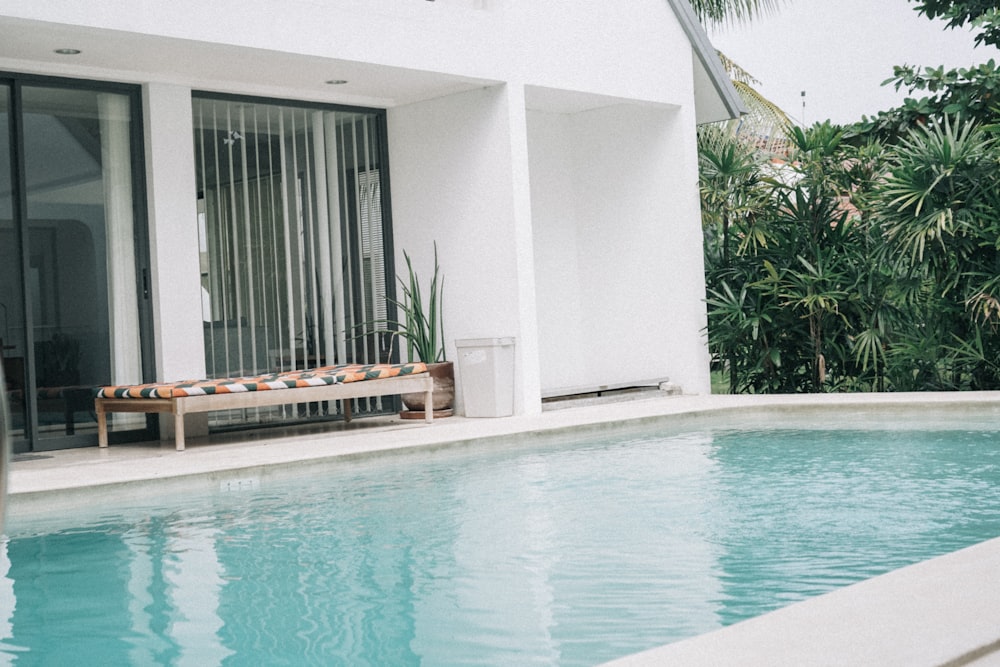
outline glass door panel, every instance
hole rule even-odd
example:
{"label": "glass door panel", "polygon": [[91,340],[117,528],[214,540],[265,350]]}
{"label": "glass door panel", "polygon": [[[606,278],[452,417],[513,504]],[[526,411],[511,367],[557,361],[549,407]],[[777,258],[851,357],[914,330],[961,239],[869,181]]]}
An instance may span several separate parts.
{"label": "glass door panel", "polygon": [[130,133],[130,99],[126,95],[88,90],[23,86],[21,101],[27,246],[25,256],[28,308],[16,325],[31,332],[18,351],[32,358],[35,440],[64,439],[84,433],[92,437],[96,430],[92,393],[94,387],[112,383],[134,383],[142,381],[142,372],[136,274]]}

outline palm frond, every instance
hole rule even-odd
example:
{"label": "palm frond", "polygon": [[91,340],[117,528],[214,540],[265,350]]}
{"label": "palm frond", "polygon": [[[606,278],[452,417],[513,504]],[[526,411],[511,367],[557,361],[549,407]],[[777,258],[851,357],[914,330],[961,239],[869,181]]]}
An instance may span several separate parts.
{"label": "palm frond", "polygon": [[770,14],[784,4],[784,0],[692,0],[691,5],[700,21],[705,25],[718,26],[744,24],[756,18]]}
{"label": "palm frond", "polygon": [[731,134],[763,153],[775,155],[785,155],[788,151],[787,130],[793,122],[781,108],[769,100],[754,87],[761,83],[751,74],[722,53],[717,52],[721,62],[748,111],[742,118],[711,125],[723,128],[724,132]]}

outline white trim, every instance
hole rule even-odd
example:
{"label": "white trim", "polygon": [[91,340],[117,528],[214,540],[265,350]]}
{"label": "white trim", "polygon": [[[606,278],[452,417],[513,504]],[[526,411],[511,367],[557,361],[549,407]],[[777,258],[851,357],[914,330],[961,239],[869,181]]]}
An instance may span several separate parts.
{"label": "white trim", "polygon": [[748,112],[725,70],[706,32],[699,22],[688,0],[666,0],[671,6],[685,34],[688,38],[697,59],[704,68],[710,82],[730,116],[735,119]]}

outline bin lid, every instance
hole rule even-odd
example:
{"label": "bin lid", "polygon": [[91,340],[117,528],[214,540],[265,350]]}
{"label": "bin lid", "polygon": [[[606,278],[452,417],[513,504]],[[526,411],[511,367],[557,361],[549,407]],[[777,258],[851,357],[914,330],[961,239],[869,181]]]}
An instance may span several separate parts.
{"label": "bin lid", "polygon": [[500,337],[498,338],[457,339],[456,338],[455,344],[457,348],[476,347],[503,347],[515,345],[515,337]]}

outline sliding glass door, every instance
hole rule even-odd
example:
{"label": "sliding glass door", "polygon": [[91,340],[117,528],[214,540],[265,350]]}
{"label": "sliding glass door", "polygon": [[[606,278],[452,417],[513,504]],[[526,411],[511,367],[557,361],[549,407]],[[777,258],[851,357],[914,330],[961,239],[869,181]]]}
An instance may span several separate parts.
{"label": "sliding glass door", "polygon": [[[389,226],[385,182],[384,114],[374,111],[311,106],[205,94],[193,100],[199,219],[206,366],[211,377],[231,377],[342,363],[369,363],[387,360],[391,354],[385,330],[389,313],[386,297],[391,297]],[[312,406],[312,414],[291,414],[280,409],[211,415],[214,425],[318,416],[325,417],[338,406]],[[383,408],[381,400],[354,406],[357,411],[377,411]]]}
{"label": "sliding glass door", "polygon": [[[0,177],[0,305],[0,334],[17,449],[34,450],[96,444],[93,387],[114,383],[143,381],[142,328],[144,295],[137,257],[143,254],[144,225],[136,201],[139,161],[135,152],[137,90],[14,78],[1,89],[6,111],[5,133],[0,142],[0,157],[6,158]],[[146,420],[138,420],[134,428],[144,433]]]}

